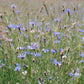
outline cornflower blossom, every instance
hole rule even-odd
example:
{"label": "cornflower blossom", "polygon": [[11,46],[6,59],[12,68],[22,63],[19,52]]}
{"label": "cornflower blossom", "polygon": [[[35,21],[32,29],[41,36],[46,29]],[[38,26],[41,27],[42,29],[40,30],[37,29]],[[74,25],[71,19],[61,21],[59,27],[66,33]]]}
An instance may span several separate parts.
{"label": "cornflower blossom", "polygon": [[26,49],[24,48],[26,47],[17,47],[17,49],[22,50]]}
{"label": "cornflower blossom", "polygon": [[75,75],[71,72],[69,73],[70,77],[74,76]]}
{"label": "cornflower blossom", "polygon": [[20,13],[20,11],[16,11],[16,13]]}
{"label": "cornflower blossom", "polygon": [[62,41],[57,40],[55,41],[53,42],[55,43],[60,43]]}
{"label": "cornflower blossom", "polygon": [[16,71],[20,72],[21,68],[21,64],[16,63],[16,67],[15,67],[14,71]]}
{"label": "cornflower blossom", "polygon": [[43,52],[46,53],[50,51],[46,49],[42,49]]}
{"label": "cornflower blossom", "polygon": [[2,64],[0,59],[0,67],[4,67],[5,65],[3,62]]}
{"label": "cornflower blossom", "polygon": [[69,19],[70,17],[70,9],[67,9],[66,12],[68,13]]}
{"label": "cornflower blossom", "polygon": [[20,72],[21,68],[21,66],[16,66],[18,67],[15,67],[14,71],[16,71]]}
{"label": "cornflower blossom", "polygon": [[12,42],[12,39],[6,38],[6,41],[11,42]]}
{"label": "cornflower blossom", "polygon": [[61,36],[58,36],[57,39],[60,40],[61,38]]}
{"label": "cornflower blossom", "polygon": [[36,57],[40,57],[41,55],[41,53],[37,53],[33,55]]}
{"label": "cornflower blossom", "polygon": [[18,57],[24,59],[26,56],[27,52],[24,52],[24,54],[23,52],[21,56],[21,54],[16,57]]}
{"label": "cornflower blossom", "polygon": [[80,55],[80,56],[84,57],[84,53],[83,51]]}
{"label": "cornflower blossom", "polygon": [[57,51],[58,50],[52,49],[51,48],[51,52],[56,53]]}
{"label": "cornflower blossom", "polygon": [[60,47],[60,51],[63,51],[62,47],[61,49]]}
{"label": "cornflower blossom", "polygon": [[54,32],[55,37],[56,35],[60,35],[62,33],[58,32]]}
{"label": "cornflower blossom", "polygon": [[15,9],[13,8],[16,8],[16,6],[17,5],[13,4],[12,3],[11,8]]}
{"label": "cornflower blossom", "polygon": [[48,77],[49,80],[52,80],[52,77]]}
{"label": "cornflower blossom", "polygon": [[81,60],[81,63],[84,63],[84,60]]}
{"label": "cornflower blossom", "polygon": [[70,72],[69,75],[72,77],[79,78],[81,75],[80,71],[79,73],[79,68],[77,68],[75,74],[74,72]]}
{"label": "cornflower blossom", "polygon": [[35,22],[29,22],[29,25],[35,26]]}
{"label": "cornflower blossom", "polygon": [[57,59],[54,59],[53,63],[56,65],[61,65],[61,61],[59,62],[58,63]]}
{"label": "cornflower blossom", "polygon": [[67,9],[66,12],[70,12],[70,9]]}
{"label": "cornflower blossom", "polygon": [[33,46],[27,46],[27,50],[31,49],[35,49],[35,47]]}
{"label": "cornflower blossom", "polygon": [[54,21],[59,22],[60,20],[61,19],[58,18],[54,19]]}

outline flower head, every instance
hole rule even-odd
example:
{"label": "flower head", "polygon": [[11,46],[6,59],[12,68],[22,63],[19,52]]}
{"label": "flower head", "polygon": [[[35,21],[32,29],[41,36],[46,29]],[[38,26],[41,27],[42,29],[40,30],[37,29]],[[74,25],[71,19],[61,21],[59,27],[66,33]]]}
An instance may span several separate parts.
{"label": "flower head", "polygon": [[51,52],[56,53],[57,51],[58,50],[52,49],[51,48]]}
{"label": "flower head", "polygon": [[69,74],[71,77],[74,76],[74,75],[71,71]]}
{"label": "flower head", "polygon": [[24,52],[24,54],[23,52],[21,56],[21,54],[16,57],[18,57],[24,59],[26,56],[27,52]]}
{"label": "flower head", "polygon": [[41,53],[37,53],[33,55],[36,57],[40,57],[41,55]]}
{"label": "flower head", "polygon": [[57,59],[54,59],[53,63],[56,65],[59,65],[60,67],[61,63],[62,62],[58,62]]}
{"label": "flower head", "polygon": [[16,71],[20,72],[21,66],[21,64],[16,63],[16,67],[15,67],[14,71]]}
{"label": "flower head", "polygon": [[77,72],[73,75],[77,78],[79,78],[81,75],[82,74]]}
{"label": "flower head", "polygon": [[15,9],[13,8],[16,8],[16,6],[17,5],[13,4],[12,3],[11,8]]}
{"label": "flower head", "polygon": [[67,9],[66,12],[70,12],[70,9]]}
{"label": "flower head", "polygon": [[84,60],[81,60],[81,63],[84,63]]}

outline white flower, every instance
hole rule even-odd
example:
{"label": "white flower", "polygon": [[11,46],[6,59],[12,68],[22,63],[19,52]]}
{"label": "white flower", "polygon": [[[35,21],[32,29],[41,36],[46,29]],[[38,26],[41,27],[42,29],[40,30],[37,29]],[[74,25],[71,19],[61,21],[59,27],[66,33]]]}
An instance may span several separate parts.
{"label": "white flower", "polygon": [[38,84],[42,84],[41,83],[38,79]]}
{"label": "white flower", "polygon": [[15,83],[18,84],[20,83]]}
{"label": "white flower", "polygon": [[81,73],[77,73],[77,72],[73,75],[77,78],[81,76]]}
{"label": "white flower", "polygon": [[35,31],[33,30],[31,30],[30,33],[35,33]]}
{"label": "white flower", "polygon": [[64,59],[68,57],[65,55],[61,57],[63,58],[61,59]]}
{"label": "white flower", "polygon": [[26,75],[27,73],[27,71],[22,72],[23,75]]}

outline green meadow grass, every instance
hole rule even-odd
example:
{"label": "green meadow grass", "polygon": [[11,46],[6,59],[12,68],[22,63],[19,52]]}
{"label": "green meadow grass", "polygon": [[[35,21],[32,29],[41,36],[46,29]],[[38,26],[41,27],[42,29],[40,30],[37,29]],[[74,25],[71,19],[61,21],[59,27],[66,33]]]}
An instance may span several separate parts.
{"label": "green meadow grass", "polygon": [[[54,1],[46,0],[47,1],[35,0],[10,0],[4,1],[6,0],[0,0],[0,30],[0,37],[1,35],[0,39],[0,61],[1,59],[0,66],[0,84],[84,84],[84,61],[82,64],[81,60],[84,60],[84,46],[83,48],[84,42],[84,10],[83,1],[75,1],[77,0],[72,1],[62,0],[64,1],[58,0],[52,0]],[[27,49],[27,46],[31,46],[31,43],[37,43],[35,49]],[[27,52],[26,57],[21,58],[17,57],[24,52]],[[15,68],[17,67],[17,63],[18,63],[22,66],[20,66],[20,71],[18,71],[18,68],[15,72]],[[56,66],[54,63],[54,58],[55,60],[56,58],[59,63],[61,60],[61,65],[58,63]],[[41,57],[34,57],[35,53],[41,53]],[[63,52],[64,53],[62,57],[66,54],[66,59],[61,58],[61,53]],[[15,4],[16,8],[11,8],[11,4]],[[30,22],[35,22],[35,26],[31,25],[30,26]],[[22,26],[15,28],[15,26],[14,25],[19,26],[19,24],[23,24]],[[75,78],[75,74],[77,71],[77,69],[79,69],[78,75],[77,74]],[[67,11],[67,9],[70,9],[70,17]],[[57,51],[58,52],[51,52],[51,49],[53,49]],[[70,73],[71,72],[75,73],[74,74],[71,78]],[[48,49],[48,53],[47,50],[44,54],[43,49]],[[61,34],[54,35],[54,32],[59,33]],[[55,43],[53,42],[59,40],[61,42]],[[18,47],[23,47],[26,48],[21,50],[21,49]],[[12,23],[13,27],[8,28]],[[39,27],[39,22],[43,23]],[[83,57],[79,55],[83,52]],[[34,53],[33,55],[29,54],[29,52]],[[20,13],[16,13],[16,11],[20,11]],[[25,28],[25,30],[21,30],[21,28]],[[53,20],[58,19],[58,22]],[[83,30],[80,33],[79,29]],[[60,35],[61,39],[58,39],[58,38]],[[61,48],[64,50],[60,51],[60,49]],[[47,32],[46,29],[50,29]],[[8,38],[11,41],[7,41]],[[64,13],[63,10],[63,5],[64,7]]]}

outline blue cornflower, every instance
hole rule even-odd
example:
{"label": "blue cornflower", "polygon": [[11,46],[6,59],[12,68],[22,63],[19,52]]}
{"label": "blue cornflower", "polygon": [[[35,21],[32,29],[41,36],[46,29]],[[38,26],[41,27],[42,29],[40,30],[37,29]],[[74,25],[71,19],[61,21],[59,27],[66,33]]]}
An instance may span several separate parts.
{"label": "blue cornflower", "polygon": [[19,73],[21,68],[22,67],[18,66],[16,67],[15,67],[14,71],[19,71]]}
{"label": "blue cornflower", "polygon": [[13,25],[15,29],[18,28],[18,25]]}
{"label": "blue cornflower", "polygon": [[60,48],[60,52],[61,51],[64,49]]}
{"label": "blue cornflower", "polygon": [[84,23],[81,25],[84,26]]}
{"label": "blue cornflower", "polygon": [[84,33],[81,33],[81,35],[84,35]]}
{"label": "blue cornflower", "polygon": [[54,21],[58,21],[57,22],[61,20],[59,18],[55,18],[57,19],[54,19]]}
{"label": "blue cornflower", "polygon": [[35,49],[35,47],[31,46],[27,46],[28,51],[30,49]]}
{"label": "blue cornflower", "polygon": [[17,49],[22,50],[26,49],[24,48],[26,47],[17,47]]}
{"label": "blue cornflower", "polygon": [[29,22],[29,24],[35,26],[35,22]]}
{"label": "blue cornflower", "polygon": [[46,49],[42,49],[42,51],[45,53],[50,51]]}
{"label": "blue cornflower", "polygon": [[50,27],[51,26],[47,26],[48,30]]}
{"label": "blue cornflower", "polygon": [[16,67],[15,67],[14,71],[19,71],[20,73],[21,65],[22,64],[16,63]]}
{"label": "blue cornflower", "polygon": [[16,11],[16,13],[20,13],[20,11]]}
{"label": "blue cornflower", "polygon": [[12,3],[11,8],[16,8],[16,6],[17,5],[13,4]]}
{"label": "blue cornflower", "polygon": [[34,55],[34,53],[33,52],[29,52],[30,55]]}
{"label": "blue cornflower", "polygon": [[30,35],[26,35],[27,39],[29,36]]}
{"label": "blue cornflower", "polygon": [[2,63],[1,64],[2,67],[6,65]]}
{"label": "blue cornflower", "polygon": [[24,50],[26,48],[24,47],[20,47],[20,50]]}
{"label": "blue cornflower", "polygon": [[67,36],[67,38],[70,38],[70,36]]}
{"label": "blue cornflower", "polygon": [[50,23],[51,22],[47,22],[46,25],[49,25]]}
{"label": "blue cornflower", "polygon": [[60,43],[62,41],[57,40],[55,41],[53,42],[55,43]]}
{"label": "blue cornflower", "polygon": [[79,32],[82,32],[82,29],[79,29]]}
{"label": "blue cornflower", "polygon": [[84,63],[84,60],[81,60],[81,63]]}
{"label": "blue cornflower", "polygon": [[19,27],[23,26],[23,23],[21,23],[18,25]]}
{"label": "blue cornflower", "polygon": [[54,59],[53,63],[56,65],[61,65],[61,61],[59,62],[58,63],[57,59]]}
{"label": "blue cornflower", "polygon": [[55,64],[57,61],[57,59],[54,59],[53,63]]}
{"label": "blue cornflower", "polygon": [[49,29],[47,29],[44,31],[49,31]]}
{"label": "blue cornflower", "polygon": [[84,30],[81,31],[84,32]]}
{"label": "blue cornflower", "polygon": [[27,53],[25,51],[24,54],[23,52],[21,56],[21,54],[16,57],[18,57],[24,59],[25,58]]}
{"label": "blue cornflower", "polygon": [[61,36],[57,36],[59,37],[56,39],[60,40],[61,38]]}
{"label": "blue cornflower", "polygon": [[31,41],[31,45],[33,45],[33,43]]}
{"label": "blue cornflower", "polygon": [[52,80],[52,77],[48,77],[49,80]]}
{"label": "blue cornflower", "polygon": [[1,59],[0,62],[0,67],[4,67],[6,65],[2,63],[1,64]]}
{"label": "blue cornflower", "polygon": [[14,44],[12,43],[10,43],[10,46],[14,46]]}
{"label": "blue cornflower", "polygon": [[13,24],[8,24],[10,25],[7,27],[12,28],[14,27]]}
{"label": "blue cornflower", "polygon": [[69,74],[71,77],[74,76],[74,75],[71,71]]}
{"label": "blue cornflower", "polygon": [[83,57],[84,57],[84,53],[82,54],[79,55]]}
{"label": "blue cornflower", "polygon": [[82,25],[79,24],[76,26],[80,27]]}
{"label": "blue cornflower", "polygon": [[84,37],[82,37],[82,40],[84,40]]}
{"label": "blue cornflower", "polygon": [[0,36],[1,39],[3,37],[1,36]]}
{"label": "blue cornflower", "polygon": [[37,53],[33,55],[36,57],[40,57],[41,55],[41,53]]}
{"label": "blue cornflower", "polygon": [[79,68],[78,69],[77,67],[76,72],[79,73]]}
{"label": "blue cornflower", "polygon": [[66,12],[70,12],[70,9],[67,9]]}
{"label": "blue cornflower", "polygon": [[38,26],[41,26],[42,24],[42,22],[40,22],[39,21]]}
{"label": "blue cornflower", "polygon": [[56,53],[57,51],[58,50],[51,49],[51,52]]}
{"label": "blue cornflower", "polygon": [[16,62],[16,66],[21,66],[21,64],[17,63]]}
{"label": "blue cornflower", "polygon": [[54,32],[55,37],[56,35],[60,35],[60,32]]}
{"label": "blue cornflower", "polygon": [[20,30],[25,31],[26,29],[27,28],[24,27],[20,28]]}

